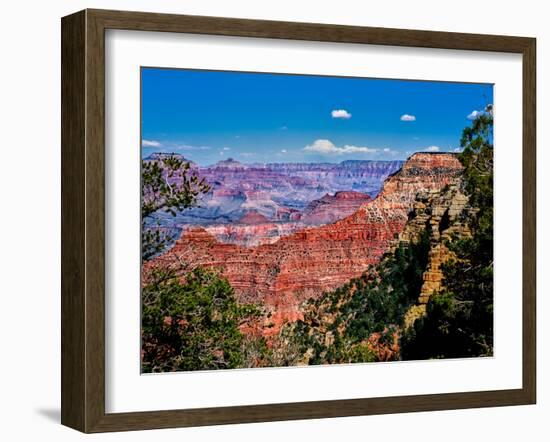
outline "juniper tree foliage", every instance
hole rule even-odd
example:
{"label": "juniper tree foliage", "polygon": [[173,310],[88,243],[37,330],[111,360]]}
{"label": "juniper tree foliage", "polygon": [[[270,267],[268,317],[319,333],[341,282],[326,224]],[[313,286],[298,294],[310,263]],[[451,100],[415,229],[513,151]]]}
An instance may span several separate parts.
{"label": "juniper tree foliage", "polygon": [[237,304],[233,289],[226,279],[220,278],[215,272],[197,268],[187,273],[184,278],[178,277],[174,271],[159,267],[153,270],[149,282],[142,290],[142,372],[155,372],[205,370],[258,366],[262,365],[267,353],[265,342],[262,338],[247,337],[240,331],[240,327],[252,321],[260,315],[260,310],[252,304]]}
{"label": "juniper tree foliage", "polygon": [[157,161],[142,161],[142,201],[141,206],[142,228],[142,260],[147,260],[161,252],[173,238],[161,229],[157,223],[156,228],[146,227],[146,219],[158,211],[163,211],[175,217],[177,213],[194,206],[198,203],[200,196],[209,192],[211,188],[204,179],[200,178],[196,173],[191,171],[190,164],[174,155],[167,155]]}
{"label": "juniper tree foliage", "polygon": [[493,114],[492,106],[488,106],[463,132],[461,140],[463,151],[459,157],[464,167],[463,190],[469,197],[469,202],[478,211],[467,221],[473,233],[471,238],[450,241],[448,247],[455,253],[456,258],[443,265],[444,282],[444,290],[431,296],[425,318],[416,322],[415,327],[402,339],[402,351],[404,359],[446,358],[453,357],[492,356],[493,348]]}
{"label": "juniper tree foliage", "polygon": [[[250,304],[238,305],[233,289],[227,281],[214,272],[200,268],[190,269],[182,262],[180,269],[158,265],[152,269],[142,290],[142,372],[151,372],[199,370],[260,366],[264,364],[268,350],[265,341],[261,338],[245,336],[240,328],[260,315],[258,307]],[[210,186],[191,169],[189,163],[172,155],[167,155],[156,161],[143,161],[142,166],[142,257],[145,261],[161,252],[172,238],[161,230],[159,225],[155,228],[146,227],[146,220],[160,210],[175,217],[178,212],[197,205],[202,195],[210,191]]]}

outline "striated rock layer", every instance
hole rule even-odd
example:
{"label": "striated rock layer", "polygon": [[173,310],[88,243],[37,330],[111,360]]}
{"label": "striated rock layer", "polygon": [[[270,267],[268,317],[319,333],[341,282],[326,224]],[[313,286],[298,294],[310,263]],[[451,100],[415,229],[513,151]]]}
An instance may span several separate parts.
{"label": "striated rock layer", "polygon": [[307,224],[314,225],[319,225],[333,223],[354,213],[365,203],[372,199],[368,194],[352,191],[341,191],[331,195],[327,194],[321,198],[313,201],[307,206],[300,219]]}
{"label": "striated rock layer", "polygon": [[219,242],[203,228],[191,228],[185,232],[170,251],[146,264],[144,271],[159,262],[177,268],[182,262],[189,266],[199,266],[219,270],[234,288],[239,300],[263,304],[269,316],[263,329],[265,335],[276,334],[284,322],[303,318],[299,306],[307,298],[320,296],[324,291],[331,290],[362,274],[369,266],[377,262],[384,253],[389,250],[404,229],[418,192],[438,192],[446,186],[456,184],[463,167],[454,154],[417,153],[410,157],[400,170],[386,179],[382,190],[376,198],[363,204],[355,213],[335,223],[301,230],[284,237],[273,243],[250,248]]}
{"label": "striated rock layer", "polygon": [[448,186],[441,192],[426,192],[418,195],[409,216],[409,221],[400,237],[401,241],[409,242],[417,239],[424,229],[428,228],[430,239],[430,247],[427,268],[423,275],[423,282],[416,305],[411,307],[405,316],[405,326],[410,327],[415,321],[426,313],[426,306],[432,294],[443,289],[444,276],[441,265],[456,257],[446,245],[447,241],[471,237],[472,233],[468,225],[469,221],[476,211],[469,203],[469,199],[463,192],[459,185],[454,184]]}

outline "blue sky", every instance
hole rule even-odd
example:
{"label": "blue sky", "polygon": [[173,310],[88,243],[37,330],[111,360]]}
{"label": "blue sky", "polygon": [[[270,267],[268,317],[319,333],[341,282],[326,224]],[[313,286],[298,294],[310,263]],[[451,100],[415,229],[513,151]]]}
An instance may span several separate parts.
{"label": "blue sky", "polygon": [[493,85],[438,82],[227,72],[175,69],[142,68],[142,153],[144,157],[156,151],[177,152],[204,166],[230,157],[244,163],[263,162],[338,162],[350,159],[405,159],[415,151],[452,151],[458,149],[461,132],[474,116],[493,100]]}

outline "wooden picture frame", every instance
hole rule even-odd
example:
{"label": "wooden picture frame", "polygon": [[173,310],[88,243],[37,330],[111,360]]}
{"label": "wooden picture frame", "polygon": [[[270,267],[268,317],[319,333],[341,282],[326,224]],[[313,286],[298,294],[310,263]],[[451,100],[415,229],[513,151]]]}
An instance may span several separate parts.
{"label": "wooden picture frame", "polygon": [[[536,401],[536,312],[535,308],[536,270],[536,42],[533,38],[301,23],[98,10],[86,10],[62,18],[62,407],[61,416],[62,424],[84,432],[98,432],[332,417],[529,404]],[[275,404],[109,414],[105,412],[105,191],[105,29],[116,29],[316,41],[514,53],[522,54],[523,72],[523,358],[523,384],[519,389]]]}

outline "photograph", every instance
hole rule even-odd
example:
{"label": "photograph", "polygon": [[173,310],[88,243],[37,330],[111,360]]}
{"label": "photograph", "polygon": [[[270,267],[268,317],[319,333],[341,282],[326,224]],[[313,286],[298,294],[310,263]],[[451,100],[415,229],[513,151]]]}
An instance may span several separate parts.
{"label": "photograph", "polygon": [[493,85],[477,83],[141,67],[141,147],[141,197],[141,373],[403,361],[493,356]]}
{"label": "photograph", "polygon": [[544,319],[550,288],[550,235],[549,173],[550,95],[550,29],[543,2],[438,2],[362,2],[347,0],[331,2],[220,0],[155,1],[75,0],[29,1],[5,2],[2,32],[4,69],[0,70],[4,144],[2,240],[3,353],[1,441],[136,442],[166,438],[189,441],[334,442],[335,438],[414,442],[541,441],[549,433],[550,385],[540,374],[550,371],[550,328]]}

